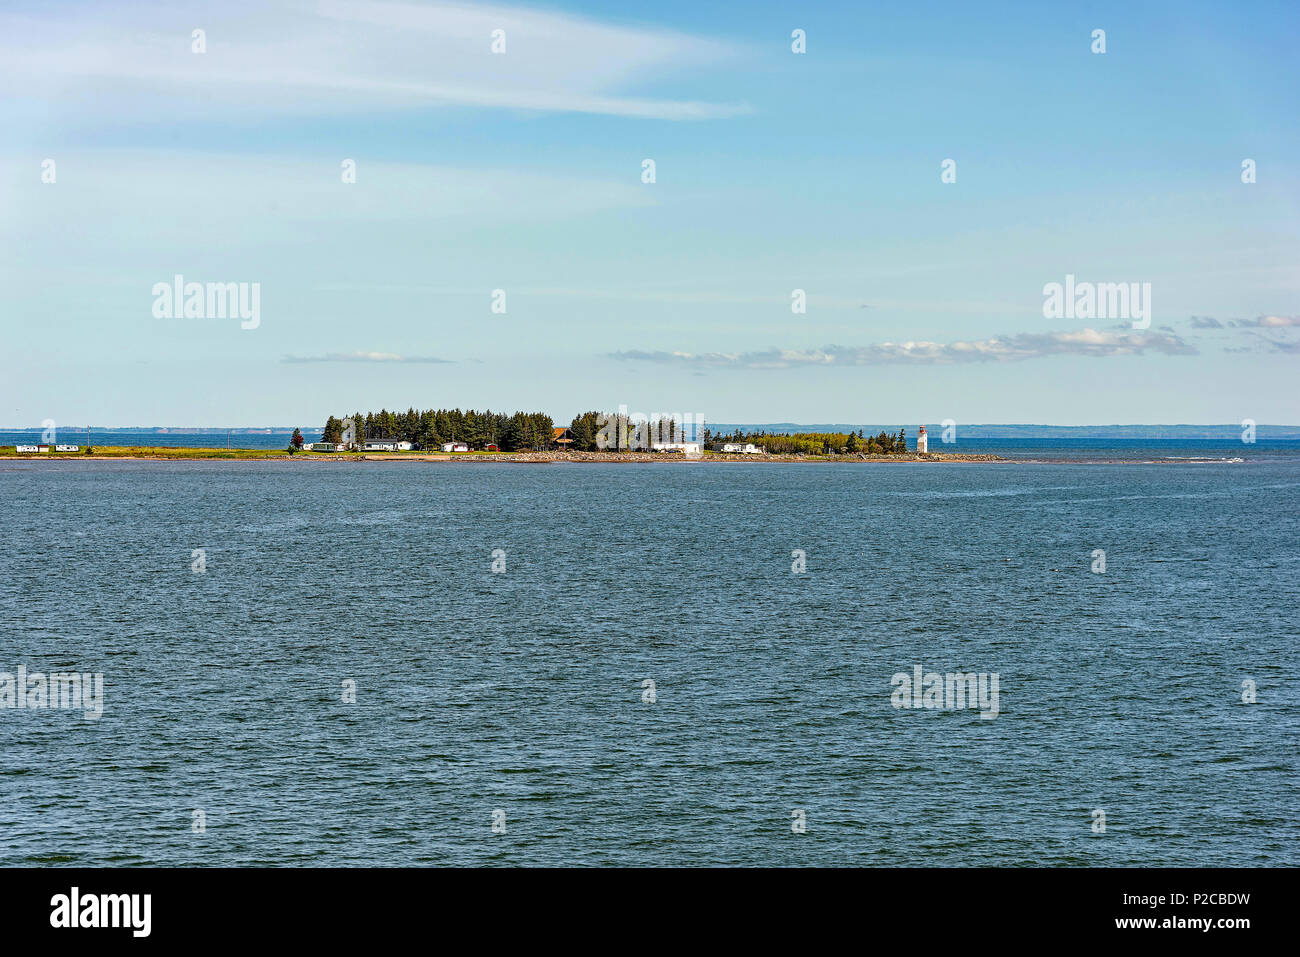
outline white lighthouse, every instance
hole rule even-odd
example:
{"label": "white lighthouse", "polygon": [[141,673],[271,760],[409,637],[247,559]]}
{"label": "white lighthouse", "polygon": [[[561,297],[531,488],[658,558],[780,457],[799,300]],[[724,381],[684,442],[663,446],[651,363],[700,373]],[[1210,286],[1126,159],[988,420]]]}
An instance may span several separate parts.
{"label": "white lighthouse", "polygon": [[921,453],[928,453],[928,439],[925,426],[920,426],[918,431],[916,452]]}

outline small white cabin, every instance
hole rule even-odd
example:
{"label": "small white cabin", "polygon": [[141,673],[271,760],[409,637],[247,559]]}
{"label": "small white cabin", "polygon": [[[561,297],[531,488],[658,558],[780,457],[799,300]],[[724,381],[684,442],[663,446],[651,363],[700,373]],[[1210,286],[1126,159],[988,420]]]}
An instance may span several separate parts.
{"label": "small white cabin", "polygon": [[469,450],[468,446],[465,443],[457,442],[442,443],[441,450],[444,452],[468,452]]}
{"label": "small white cabin", "polygon": [[56,452],[78,452],[80,447],[76,445],[56,445]]}
{"label": "small white cabin", "polygon": [[673,452],[680,451],[690,455],[700,455],[703,445],[699,442],[653,442],[650,449],[654,452]]}
{"label": "small white cabin", "polygon": [[16,445],[16,453],[21,454],[36,453],[41,451],[41,447],[30,445]]}
{"label": "small white cabin", "polygon": [[413,443],[404,441],[384,439],[367,440],[364,447],[364,451],[411,451],[413,448]]}
{"label": "small white cabin", "polygon": [[334,452],[343,451],[345,447],[342,443],[332,443],[319,442],[313,443],[309,446],[311,452]]}
{"label": "small white cabin", "polygon": [[750,454],[762,454],[762,449],[751,443],[726,443],[721,450],[725,453]]}

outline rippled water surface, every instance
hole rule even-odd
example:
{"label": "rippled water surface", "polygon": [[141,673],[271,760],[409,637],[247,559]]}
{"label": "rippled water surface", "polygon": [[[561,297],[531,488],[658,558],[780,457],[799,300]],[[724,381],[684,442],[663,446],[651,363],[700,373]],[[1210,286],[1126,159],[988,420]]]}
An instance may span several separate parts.
{"label": "rippled water surface", "polygon": [[[1300,466],[1287,462],[1181,465],[553,465],[315,462],[16,462],[0,463],[0,670],[103,672],[104,716],[96,722],[70,711],[0,709],[0,864],[313,864],[1194,865],[1299,864],[1296,667]],[[890,677],[914,668],[999,673],[1000,714],[893,708]],[[1258,703],[1241,703],[1244,680],[1257,683]],[[1093,549],[1106,550],[1106,573],[1092,573]],[[793,550],[806,552],[806,574],[792,574]],[[193,549],[205,550],[206,573],[191,571]],[[794,810],[806,812],[807,833],[791,832]],[[1106,811],[1106,834],[1091,831],[1096,808]],[[492,574],[493,550],[505,550],[505,573]],[[347,679],[357,682],[356,704],[340,700]],[[192,833],[194,809],[205,812],[206,833]],[[492,833],[495,810],[505,811],[505,834]],[[643,702],[643,680],[655,681],[655,703]]]}

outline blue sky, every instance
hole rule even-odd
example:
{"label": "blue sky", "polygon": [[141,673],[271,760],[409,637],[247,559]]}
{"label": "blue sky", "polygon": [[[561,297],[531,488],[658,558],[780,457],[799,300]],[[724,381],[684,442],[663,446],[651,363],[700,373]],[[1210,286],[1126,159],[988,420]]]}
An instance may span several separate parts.
{"label": "blue sky", "polygon": [[[1300,150],[1296,3],[996,4],[483,4],[236,1],[220,3],[8,3],[0,14],[0,276],[5,353],[0,425],[318,425],[328,413],[413,406],[540,409],[564,420],[587,408],[702,412],[710,421],[1015,422],[1300,422]],[[1042,288],[1070,274],[1082,281],[1151,283],[1152,327],[1135,331],[1129,321],[1045,319]],[[151,288],[179,273],[192,282],[260,282],[260,326],[218,318],[157,319]],[[791,313],[792,290],[806,290],[807,313]],[[491,53],[492,29],[505,29],[506,53]],[[793,29],[806,31],[807,53],[791,53]],[[491,312],[492,290],[506,290],[506,314]],[[956,160],[956,183],[941,183],[941,162]],[[341,182],[343,160],[357,161],[356,183]],[[1106,53],[1092,53],[1092,30],[1105,29]],[[1245,158],[1256,161],[1257,182],[1240,181]],[[191,52],[193,29],[205,30],[206,53]],[[655,160],[656,183],[641,182],[645,158]],[[55,182],[41,182],[44,160],[55,160]]]}

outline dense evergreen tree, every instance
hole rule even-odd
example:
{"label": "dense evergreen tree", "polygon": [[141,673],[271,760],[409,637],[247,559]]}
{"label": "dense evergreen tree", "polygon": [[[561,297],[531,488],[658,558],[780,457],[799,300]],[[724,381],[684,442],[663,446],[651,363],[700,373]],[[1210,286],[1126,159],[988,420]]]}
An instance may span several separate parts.
{"label": "dense evergreen tree", "polygon": [[573,448],[580,451],[597,451],[597,437],[600,427],[601,412],[589,411],[576,416],[571,422],[570,427],[574,439]]}
{"label": "dense evergreen tree", "polygon": [[[553,423],[550,417],[541,413],[516,413],[510,416],[499,413],[440,409],[422,411],[411,408],[405,412],[397,413],[382,409],[379,413],[355,414],[358,441],[390,440],[411,442],[416,448],[426,450],[435,449],[445,442],[462,442],[476,450],[493,443],[508,451],[543,449],[551,444]],[[327,431],[334,422],[341,436],[342,423],[331,415],[326,424]]]}

